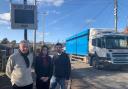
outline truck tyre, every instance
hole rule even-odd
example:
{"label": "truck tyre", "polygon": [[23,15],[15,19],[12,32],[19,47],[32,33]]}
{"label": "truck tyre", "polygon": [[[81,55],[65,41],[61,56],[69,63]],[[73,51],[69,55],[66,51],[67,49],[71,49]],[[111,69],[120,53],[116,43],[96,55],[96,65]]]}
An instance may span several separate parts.
{"label": "truck tyre", "polygon": [[104,68],[103,67],[102,68],[98,61],[98,58],[97,57],[93,57],[92,60],[92,64],[93,68],[100,70]]}
{"label": "truck tyre", "polygon": [[90,66],[92,66],[92,62],[93,58],[92,60],[93,57],[89,57],[89,61],[88,61]]}
{"label": "truck tyre", "polygon": [[92,64],[93,68],[97,69],[97,64],[96,57],[93,57],[92,60]]}

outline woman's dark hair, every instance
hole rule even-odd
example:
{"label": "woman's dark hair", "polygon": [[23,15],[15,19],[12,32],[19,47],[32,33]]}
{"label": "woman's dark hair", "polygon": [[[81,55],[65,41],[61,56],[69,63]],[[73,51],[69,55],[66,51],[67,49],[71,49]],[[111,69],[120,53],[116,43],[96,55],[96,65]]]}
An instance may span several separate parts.
{"label": "woman's dark hair", "polygon": [[48,46],[44,45],[42,47],[41,45],[40,53],[42,53],[43,49],[43,48],[47,48],[47,56],[49,52],[49,50]]}

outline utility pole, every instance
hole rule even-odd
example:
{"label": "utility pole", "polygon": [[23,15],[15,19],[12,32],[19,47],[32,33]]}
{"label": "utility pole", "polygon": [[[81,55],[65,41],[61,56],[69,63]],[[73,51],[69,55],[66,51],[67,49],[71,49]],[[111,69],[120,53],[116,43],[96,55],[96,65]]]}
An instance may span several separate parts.
{"label": "utility pole", "polygon": [[128,18],[127,16],[126,23],[126,27],[128,27]]}
{"label": "utility pole", "polygon": [[47,12],[44,12],[43,15],[43,26],[42,24],[43,28],[43,32],[42,34],[43,40],[42,45],[46,44],[45,43],[44,38],[45,40],[45,25]]}
{"label": "utility pole", "polygon": [[[24,29],[24,40],[27,40],[27,29]],[[27,0],[24,0],[24,5],[27,5]]]}
{"label": "utility pole", "polygon": [[114,10],[115,22],[115,32],[117,32],[117,18],[118,20],[117,14],[118,8],[117,10],[118,6],[117,2],[118,4],[117,0],[114,0]]}

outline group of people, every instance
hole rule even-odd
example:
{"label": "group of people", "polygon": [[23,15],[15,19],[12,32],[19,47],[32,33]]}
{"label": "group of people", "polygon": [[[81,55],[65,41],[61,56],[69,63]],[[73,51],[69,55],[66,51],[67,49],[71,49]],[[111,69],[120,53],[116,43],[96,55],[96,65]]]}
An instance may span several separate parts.
{"label": "group of people", "polygon": [[[61,89],[66,89],[65,84],[67,82],[68,82],[70,76],[71,68],[70,60],[67,54],[63,52],[62,47],[63,49],[63,45],[61,43],[57,43],[55,46],[55,53],[52,58],[50,55],[49,57],[49,50],[48,46],[44,45],[42,47],[40,51],[39,55],[34,58],[35,62],[34,61],[34,66],[36,77],[36,88],[39,89],[56,89],[57,85],[59,85]],[[29,45],[27,41],[24,40],[20,42],[18,52],[11,55],[8,60],[6,67],[6,75],[10,78],[12,85],[12,89],[33,89],[33,82],[32,73],[31,73],[33,61],[33,57],[32,53],[29,52]]]}

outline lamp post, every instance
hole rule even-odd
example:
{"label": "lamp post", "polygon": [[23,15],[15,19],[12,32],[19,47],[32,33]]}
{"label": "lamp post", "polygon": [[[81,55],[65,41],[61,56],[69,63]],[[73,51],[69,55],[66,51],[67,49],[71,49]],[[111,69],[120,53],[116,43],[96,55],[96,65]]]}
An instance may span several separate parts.
{"label": "lamp post", "polygon": [[49,13],[45,12],[41,14],[43,15],[43,20],[42,24],[43,22],[42,27],[43,25],[42,29],[43,28],[42,32],[43,30],[42,37],[43,38],[42,45],[46,44],[45,43],[45,32],[46,20],[46,15],[49,15],[47,14]]}

